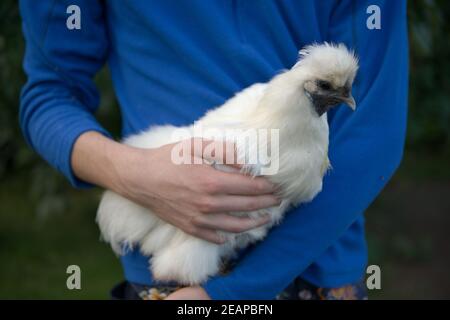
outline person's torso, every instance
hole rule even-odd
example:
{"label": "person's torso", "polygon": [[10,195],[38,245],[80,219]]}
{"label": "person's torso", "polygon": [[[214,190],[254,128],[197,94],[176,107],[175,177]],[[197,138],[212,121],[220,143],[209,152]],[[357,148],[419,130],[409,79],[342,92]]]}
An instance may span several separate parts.
{"label": "person's torso", "polygon": [[[116,94],[121,109],[123,125],[122,132],[124,136],[129,135],[155,124],[187,125],[200,117],[208,110],[223,103],[237,92],[254,83],[267,81],[281,70],[292,66],[297,59],[299,50],[305,45],[328,40],[329,22],[337,1],[293,0],[274,1],[270,0],[249,1],[245,0],[169,0],[135,1],[107,0],[105,12],[110,45],[108,61]],[[348,232],[304,273],[306,279],[320,283],[324,275],[331,272],[345,272],[365,264],[366,254],[362,217],[349,228]],[[127,280],[141,283],[151,283],[148,271],[148,259],[135,250],[122,257]]]}
{"label": "person's torso", "polygon": [[237,92],[256,82],[265,82],[282,69],[291,67],[295,62],[300,48],[313,42],[325,41],[329,18],[335,1],[273,1],[269,0],[249,1],[231,0],[221,1],[188,0],[166,1],[128,1],[112,0],[105,2],[110,48],[108,60],[117,97],[122,111],[124,136],[130,134],[154,124],[188,124],[199,118],[208,109],[221,104]]}

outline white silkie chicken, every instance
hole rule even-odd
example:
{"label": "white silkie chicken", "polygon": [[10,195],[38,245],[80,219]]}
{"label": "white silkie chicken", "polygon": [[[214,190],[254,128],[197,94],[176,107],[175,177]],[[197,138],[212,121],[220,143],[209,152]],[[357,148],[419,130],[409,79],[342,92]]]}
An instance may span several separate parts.
{"label": "white silkie chicken", "polygon": [[[191,126],[182,128],[194,135],[197,128],[234,129],[279,129],[278,154],[272,156],[279,164],[278,171],[266,177],[280,188],[279,195],[283,198],[280,206],[258,211],[232,214],[254,217],[269,213],[271,220],[268,224],[249,231],[237,234],[225,234],[227,242],[221,245],[215,244],[193,237],[160,219],[149,210],[111,191],[105,191],[98,210],[97,219],[103,238],[120,254],[123,248],[139,246],[142,253],[151,257],[151,270],[155,279],[175,281],[181,284],[190,285],[200,284],[219,271],[223,260],[230,256],[238,249],[263,238],[270,227],[279,222],[289,207],[310,201],[321,191],[323,177],[329,166],[328,154],[329,132],[326,111],[343,102],[355,110],[355,102],[351,94],[352,84],[358,68],[358,62],[354,54],[343,45],[325,44],[308,46],[301,50],[299,60],[292,68],[277,75],[267,83],[253,85],[234,96],[221,106],[210,111]],[[177,142],[174,133],[181,128],[170,126],[158,126],[126,139],[124,143],[141,148],[156,148],[166,144]],[[260,175],[263,164],[258,162],[244,165],[242,169],[254,175]],[[238,160],[246,159],[250,151],[237,145]],[[218,170],[228,170],[222,165],[215,165]],[[256,146],[249,146],[254,150]]]}

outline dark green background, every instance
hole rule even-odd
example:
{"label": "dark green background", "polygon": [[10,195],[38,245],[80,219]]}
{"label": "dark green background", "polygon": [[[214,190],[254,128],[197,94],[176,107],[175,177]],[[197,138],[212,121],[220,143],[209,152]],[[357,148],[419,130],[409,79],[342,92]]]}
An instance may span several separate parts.
{"label": "dark green background", "polygon": [[[0,298],[107,298],[109,288],[122,278],[119,262],[107,246],[99,241],[99,233],[94,221],[100,190],[81,191],[72,189],[64,179],[56,173],[26,146],[18,126],[19,91],[25,80],[21,67],[24,46],[16,0],[1,0],[0,8]],[[398,172],[366,214],[371,263],[380,265],[382,270],[382,290],[370,292],[371,298],[450,298],[450,242],[447,235],[450,223],[450,1],[409,1],[409,21],[411,53],[410,107],[406,148],[404,160]],[[98,113],[100,121],[117,136],[120,129],[119,113],[106,68],[98,77],[97,81],[102,93],[102,105]],[[69,291],[66,287],[66,266],[76,264],[82,268],[82,291]]]}

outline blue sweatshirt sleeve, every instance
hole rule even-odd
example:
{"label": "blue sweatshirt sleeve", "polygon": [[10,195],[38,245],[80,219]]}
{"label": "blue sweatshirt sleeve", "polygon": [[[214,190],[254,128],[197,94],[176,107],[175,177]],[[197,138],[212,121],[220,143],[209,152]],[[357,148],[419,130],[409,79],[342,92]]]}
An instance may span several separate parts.
{"label": "blue sweatshirt sleeve", "polygon": [[[343,42],[355,49],[360,59],[360,69],[352,91],[359,106],[354,113],[344,107],[338,107],[330,117],[330,144],[329,155],[333,168],[325,178],[323,191],[310,203],[303,205],[288,213],[283,223],[272,230],[264,241],[256,245],[245,254],[231,273],[211,279],[203,286],[212,299],[272,299],[332,245],[366,209],[379,193],[400,163],[404,144],[407,108],[408,54],[406,19],[406,1],[339,1],[330,19],[328,39],[334,42]],[[367,8],[372,4],[379,6],[381,17],[381,29],[368,29],[366,23],[368,17]]]}
{"label": "blue sweatshirt sleeve", "polygon": [[[72,172],[70,162],[72,147],[78,136],[84,132],[92,130],[109,135],[98,123],[93,115],[99,104],[99,96],[92,78],[105,63],[108,45],[104,24],[102,2],[96,0],[46,1],[21,0],[20,5],[23,32],[26,43],[24,62],[24,69],[28,80],[22,89],[20,105],[20,124],[27,142],[47,161],[66,176],[75,187],[85,187],[90,185],[77,179]],[[80,9],[81,29],[69,29],[65,22],[72,12],[67,13],[67,8],[71,5],[77,5]]]}

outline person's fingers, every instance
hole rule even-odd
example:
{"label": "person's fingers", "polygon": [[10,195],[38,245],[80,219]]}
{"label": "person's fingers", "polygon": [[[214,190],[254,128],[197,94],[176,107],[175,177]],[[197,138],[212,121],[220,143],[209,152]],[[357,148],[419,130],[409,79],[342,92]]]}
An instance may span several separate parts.
{"label": "person's fingers", "polygon": [[218,212],[229,212],[250,211],[254,211],[271,207],[277,206],[281,203],[279,199],[273,195],[250,196],[226,195],[217,195],[217,208]]}
{"label": "person's fingers", "polygon": [[196,237],[207,241],[213,243],[220,245],[220,244],[224,244],[226,241],[225,237],[220,234],[215,230],[207,228],[197,227],[194,232],[190,233],[191,235]]}
{"label": "person's fingers", "polygon": [[196,225],[202,228],[207,228],[215,230],[219,230],[234,233],[239,233],[243,232],[262,226],[270,221],[270,217],[267,215],[256,218],[234,216],[229,214],[223,213],[214,213],[210,214],[199,215],[194,218],[192,222]]}
{"label": "person's fingers", "polygon": [[209,184],[215,185],[215,190],[207,190],[213,193],[218,193],[240,195],[261,195],[274,193],[277,189],[276,186],[267,179],[263,177],[253,177],[237,173],[231,173],[227,172],[217,171],[217,174],[211,174],[208,178],[211,183]]}
{"label": "person's fingers", "polygon": [[241,168],[243,164],[238,163],[237,152],[236,148],[234,143],[229,142],[225,141],[213,141],[205,146],[204,144],[203,155],[203,159],[208,161],[226,165],[237,168]]}
{"label": "person's fingers", "polygon": [[234,143],[230,142],[217,140],[217,141],[200,138],[194,138],[185,140],[181,143],[188,143],[191,148],[191,152],[192,156],[203,159],[207,163],[212,163],[225,164],[237,168],[241,168],[243,165],[238,163],[237,155],[237,151]]}
{"label": "person's fingers", "polygon": [[236,212],[245,212],[254,211],[271,207],[278,206],[281,202],[278,198],[273,195],[248,196],[228,195],[216,195],[214,196],[208,196],[199,201],[198,202],[197,206],[199,210],[204,213]]}
{"label": "person's fingers", "polygon": [[[157,214],[160,218],[174,226],[182,230],[186,233],[195,237],[200,238],[213,243],[218,244],[223,244],[226,240],[223,236],[219,234],[214,230],[203,228],[198,225],[194,222],[197,216],[204,215],[197,212],[199,211],[192,211],[183,207],[173,206],[165,204],[160,204],[160,209]],[[165,212],[167,214],[161,214],[161,212]]]}

